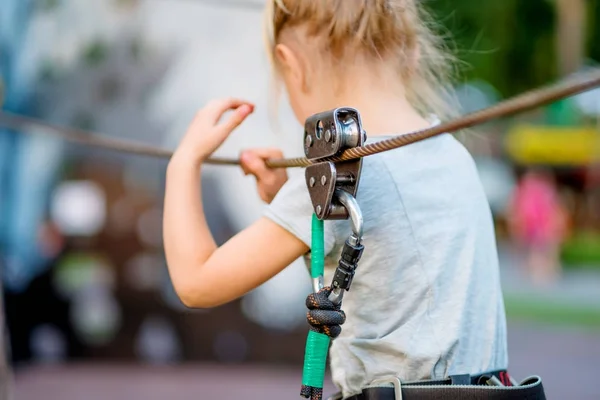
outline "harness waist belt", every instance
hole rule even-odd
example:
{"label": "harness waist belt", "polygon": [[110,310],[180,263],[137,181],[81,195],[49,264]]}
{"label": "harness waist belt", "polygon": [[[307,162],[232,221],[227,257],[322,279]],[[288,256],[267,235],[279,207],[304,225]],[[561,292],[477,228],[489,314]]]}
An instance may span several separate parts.
{"label": "harness waist belt", "polygon": [[[466,375],[460,375],[441,380],[420,381],[403,383],[396,381],[393,386],[371,386],[363,389],[362,393],[347,398],[344,400],[546,400],[541,379],[537,375],[526,379],[517,386],[511,386],[506,380],[507,375],[505,371],[496,371],[476,376]],[[485,383],[491,379],[499,380],[501,385],[489,385]],[[508,384],[502,387],[504,383]]]}

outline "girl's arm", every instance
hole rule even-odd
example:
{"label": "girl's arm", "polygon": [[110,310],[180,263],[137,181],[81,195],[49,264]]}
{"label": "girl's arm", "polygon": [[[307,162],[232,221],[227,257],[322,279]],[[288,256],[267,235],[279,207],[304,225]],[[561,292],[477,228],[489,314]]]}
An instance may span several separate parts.
{"label": "girl's arm", "polygon": [[[271,278],[307,251],[308,247],[298,238],[268,219],[262,218],[218,248],[211,235],[204,215],[200,188],[201,164],[254,109],[247,103],[231,99],[211,103],[197,115],[168,166],[164,212],[164,244],[169,271],[175,290],[184,304],[189,307],[215,307],[239,297]],[[234,108],[234,114],[227,122],[217,124],[223,113]],[[269,179],[274,186],[278,186],[273,181],[284,176],[280,174]]]}

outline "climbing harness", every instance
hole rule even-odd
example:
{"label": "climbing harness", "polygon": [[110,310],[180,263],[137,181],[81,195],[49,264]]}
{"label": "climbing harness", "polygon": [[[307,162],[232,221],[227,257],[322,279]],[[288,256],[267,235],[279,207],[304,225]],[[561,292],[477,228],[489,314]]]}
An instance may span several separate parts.
{"label": "climbing harness", "polygon": [[[402,382],[397,378],[383,379],[375,382],[360,393],[344,400],[546,400],[541,379],[537,376],[533,376],[526,379],[519,384],[511,382],[506,377],[506,371],[494,371],[489,373],[478,375],[460,375],[448,377],[447,379],[428,381]],[[342,400],[341,394],[336,394],[327,400]]]}
{"label": "climbing harness", "polygon": [[[338,336],[341,331],[340,325],[345,321],[345,314],[340,310],[344,292],[350,289],[354,274],[363,251],[362,241],[363,223],[362,214],[355,198],[358,188],[362,163],[362,159],[333,163],[326,158],[341,154],[344,150],[363,145],[366,137],[358,111],[351,108],[340,108],[319,114],[309,117],[305,123],[304,150],[307,158],[315,163],[307,167],[304,175],[314,210],[312,223],[311,264],[311,276],[313,280],[313,293],[308,296],[306,304],[309,309],[307,319],[311,327],[307,338],[301,395],[312,400],[321,400],[326,361],[330,340]],[[330,287],[323,287],[324,261],[324,219],[349,219],[351,220],[352,233],[346,241]]]}

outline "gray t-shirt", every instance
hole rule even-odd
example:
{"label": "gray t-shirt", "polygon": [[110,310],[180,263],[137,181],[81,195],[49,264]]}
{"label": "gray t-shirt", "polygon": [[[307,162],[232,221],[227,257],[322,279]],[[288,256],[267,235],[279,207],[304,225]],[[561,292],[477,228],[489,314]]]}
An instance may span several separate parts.
{"label": "gray t-shirt", "polygon": [[[330,360],[333,382],[342,390],[344,397],[355,394],[375,380],[395,376],[404,381],[440,378],[455,374],[475,374],[507,367],[506,324],[492,216],[474,162],[466,149],[451,135],[445,134],[398,149],[365,158],[357,198],[364,217],[364,252],[350,290],[345,295],[342,308],[348,316],[341,335],[332,342]],[[285,184],[266,211],[266,216],[296,236],[310,247],[312,206],[301,171]],[[345,241],[351,232],[349,222],[345,221],[325,221],[325,284],[329,285]]]}

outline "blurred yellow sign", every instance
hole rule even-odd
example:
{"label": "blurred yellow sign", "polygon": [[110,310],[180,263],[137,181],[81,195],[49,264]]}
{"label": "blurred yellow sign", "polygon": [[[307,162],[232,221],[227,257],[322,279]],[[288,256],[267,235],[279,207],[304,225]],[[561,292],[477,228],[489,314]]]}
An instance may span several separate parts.
{"label": "blurred yellow sign", "polygon": [[508,132],[505,144],[507,152],[517,163],[524,164],[569,165],[582,165],[600,161],[600,131],[591,127],[564,127],[525,125],[518,125]]}

